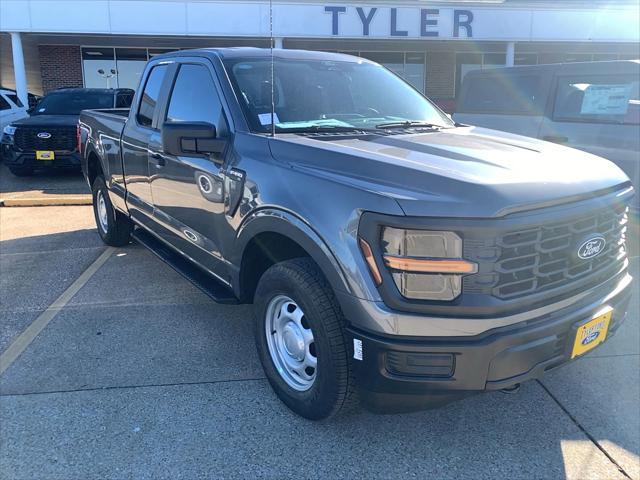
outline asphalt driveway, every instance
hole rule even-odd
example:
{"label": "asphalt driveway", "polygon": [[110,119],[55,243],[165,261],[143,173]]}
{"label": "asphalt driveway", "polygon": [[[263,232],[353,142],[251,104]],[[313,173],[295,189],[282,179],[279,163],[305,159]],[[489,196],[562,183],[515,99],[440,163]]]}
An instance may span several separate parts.
{"label": "asphalt driveway", "polygon": [[[377,416],[362,411],[324,423],[312,423],[290,413],[273,394],[263,374],[255,352],[251,329],[251,306],[219,306],[138,245],[106,250],[95,231],[90,207],[43,207],[35,208],[0,208],[0,353],[22,342],[24,349],[0,375],[0,477],[10,479],[172,478],[505,478],[640,479],[640,332],[638,296],[633,299],[629,320],[611,341],[573,364],[550,373],[543,382],[529,382],[514,396],[498,392],[473,397],[437,410],[401,415]],[[51,311],[56,314],[24,345],[25,333]],[[54,302],[70,290],[62,307]],[[633,273],[638,274],[638,258],[633,260]]]}

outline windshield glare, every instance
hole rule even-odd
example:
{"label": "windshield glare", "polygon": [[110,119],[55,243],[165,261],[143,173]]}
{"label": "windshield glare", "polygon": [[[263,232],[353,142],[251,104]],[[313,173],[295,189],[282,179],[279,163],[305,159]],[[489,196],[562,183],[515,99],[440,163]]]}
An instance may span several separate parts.
{"label": "windshield glare", "polygon": [[113,94],[108,93],[67,92],[64,93],[57,93],[49,94],[41,100],[34,110],[33,115],[78,115],[82,109],[92,109],[113,108]]}
{"label": "windshield glare", "polygon": [[[401,79],[380,65],[364,62],[351,62],[327,60],[276,59],[274,63],[274,95],[276,131],[321,128],[375,128],[379,124],[410,121],[421,122],[448,127],[453,126],[451,120],[424,97]],[[271,61],[267,58],[253,59],[232,59],[224,61],[235,90],[253,131],[268,132],[271,128]]]}

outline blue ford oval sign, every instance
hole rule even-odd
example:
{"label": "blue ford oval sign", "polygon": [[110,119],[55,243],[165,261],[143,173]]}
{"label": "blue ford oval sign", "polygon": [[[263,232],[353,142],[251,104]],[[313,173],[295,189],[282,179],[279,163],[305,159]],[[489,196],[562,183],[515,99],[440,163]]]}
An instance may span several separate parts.
{"label": "blue ford oval sign", "polygon": [[582,345],[586,345],[592,342],[597,339],[600,333],[600,331],[599,330],[595,330],[588,334],[582,341]]}
{"label": "blue ford oval sign", "polygon": [[578,254],[579,258],[584,259],[589,259],[594,257],[598,255],[603,251],[606,244],[606,241],[604,237],[600,235],[594,236],[588,239],[581,244],[578,250]]}
{"label": "blue ford oval sign", "polygon": [[37,137],[43,139],[47,139],[51,138],[51,134],[48,132],[41,132],[37,134]]}

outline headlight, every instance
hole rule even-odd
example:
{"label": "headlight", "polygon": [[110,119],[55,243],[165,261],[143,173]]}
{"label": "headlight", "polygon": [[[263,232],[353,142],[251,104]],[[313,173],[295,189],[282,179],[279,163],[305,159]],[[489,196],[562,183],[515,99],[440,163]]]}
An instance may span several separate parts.
{"label": "headlight", "polygon": [[15,126],[11,125],[6,125],[3,130],[3,132],[4,134],[13,136],[15,134],[16,128]]}
{"label": "headlight", "polygon": [[403,296],[410,299],[433,300],[452,300],[461,294],[462,287],[462,275],[476,273],[477,265],[462,258],[462,240],[455,232],[441,231],[411,230],[385,227],[382,234],[382,245],[384,264],[389,270],[396,286]]}

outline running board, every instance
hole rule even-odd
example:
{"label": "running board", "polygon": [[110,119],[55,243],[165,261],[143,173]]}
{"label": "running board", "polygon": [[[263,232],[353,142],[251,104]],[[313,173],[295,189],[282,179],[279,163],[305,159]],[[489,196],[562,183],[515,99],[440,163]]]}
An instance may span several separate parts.
{"label": "running board", "polygon": [[228,287],[181,255],[175,252],[163,242],[159,240],[153,235],[142,228],[139,227],[134,229],[132,235],[135,240],[148,249],[182,276],[194,285],[217,303],[226,304],[239,304],[239,301]]}

